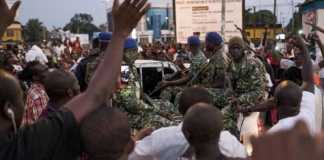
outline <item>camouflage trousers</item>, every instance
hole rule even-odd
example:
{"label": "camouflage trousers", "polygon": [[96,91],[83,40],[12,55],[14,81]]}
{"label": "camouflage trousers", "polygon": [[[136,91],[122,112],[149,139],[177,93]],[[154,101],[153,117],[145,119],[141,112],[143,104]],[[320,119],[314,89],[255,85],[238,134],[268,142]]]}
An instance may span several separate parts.
{"label": "camouflage trousers", "polygon": [[175,102],[176,96],[183,91],[185,86],[174,86],[172,87],[168,87],[164,89],[163,90],[160,95],[160,97],[162,100],[166,100],[171,102]]}
{"label": "camouflage trousers", "polygon": [[149,128],[158,129],[162,127],[166,127],[178,125],[182,120],[182,118],[176,109],[173,104],[168,101],[166,101],[158,99],[159,100],[153,100],[153,101],[155,105],[153,106],[144,103],[140,105],[147,105],[149,106],[144,106],[140,108],[146,108],[141,111],[136,113],[127,113],[130,125],[133,130],[139,130],[143,128]]}
{"label": "camouflage trousers", "polygon": [[224,130],[230,131],[229,132],[234,135],[238,138],[240,138],[240,131],[238,127],[237,126],[237,122],[239,114],[236,112],[234,106],[230,105],[229,105],[222,109],[223,116],[224,128]]}

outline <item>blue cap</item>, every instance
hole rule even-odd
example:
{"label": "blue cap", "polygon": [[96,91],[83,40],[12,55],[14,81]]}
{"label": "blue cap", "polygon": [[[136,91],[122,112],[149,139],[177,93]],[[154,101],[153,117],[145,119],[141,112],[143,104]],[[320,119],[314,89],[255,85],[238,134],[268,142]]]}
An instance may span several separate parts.
{"label": "blue cap", "polygon": [[109,42],[110,41],[112,37],[112,33],[110,32],[103,32],[99,33],[99,36],[98,37],[100,42]]}
{"label": "blue cap", "polygon": [[223,39],[221,35],[220,35],[216,32],[209,32],[208,34],[207,32],[206,38],[206,42],[207,42],[217,45],[221,45],[223,43]]}
{"label": "blue cap", "polygon": [[135,39],[131,38],[127,38],[125,42],[124,43],[124,49],[137,49],[138,47],[137,41]]}
{"label": "blue cap", "polygon": [[188,45],[193,46],[199,46],[200,44],[200,40],[198,36],[190,36],[187,40]]}

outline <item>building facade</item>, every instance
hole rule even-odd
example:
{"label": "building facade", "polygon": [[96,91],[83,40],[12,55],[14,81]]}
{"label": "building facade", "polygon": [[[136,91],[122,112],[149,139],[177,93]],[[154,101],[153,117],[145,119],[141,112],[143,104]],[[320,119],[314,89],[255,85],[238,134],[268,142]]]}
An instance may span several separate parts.
{"label": "building facade", "polygon": [[[151,6],[149,10],[146,14],[140,21],[136,29],[135,33],[137,38],[140,43],[152,43],[158,41],[164,42],[164,43],[168,42],[172,42],[175,41],[175,34],[174,30],[175,28],[174,24],[173,5],[172,0],[150,0]],[[106,11],[107,13],[107,17],[108,31],[112,31],[113,29],[111,10],[111,3],[109,0],[107,3],[107,7]]]}
{"label": "building facade", "polygon": [[22,26],[19,22],[15,22],[9,26],[5,32],[3,36],[2,38],[1,36],[1,42],[4,43],[18,43],[23,41],[22,34]]}

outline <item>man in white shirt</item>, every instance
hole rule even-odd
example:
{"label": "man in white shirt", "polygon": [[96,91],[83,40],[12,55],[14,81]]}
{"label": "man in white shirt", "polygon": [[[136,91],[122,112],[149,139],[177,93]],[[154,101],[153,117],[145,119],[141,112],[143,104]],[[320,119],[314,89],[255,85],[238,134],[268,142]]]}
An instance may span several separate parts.
{"label": "man in white shirt", "polygon": [[[182,157],[188,150],[190,146],[182,132],[182,123],[177,126],[162,128],[153,132],[150,136],[148,136],[141,140],[136,142],[136,145],[133,153],[129,156],[129,160],[176,160]],[[212,104],[213,100],[211,96],[206,89],[194,87],[185,90],[182,94],[179,100],[179,109],[180,113],[184,115],[191,106],[197,103],[203,103]],[[227,131],[222,131],[220,135],[219,144],[220,151],[225,155],[229,157],[243,157],[243,158],[247,156],[244,146],[232,135]]]}
{"label": "man in white shirt", "polygon": [[48,60],[46,56],[43,52],[37,45],[33,45],[31,49],[27,52],[25,58],[26,58],[26,62],[38,61],[42,64],[44,64],[48,63]]}
{"label": "man in white shirt", "polygon": [[236,156],[232,157],[227,156],[222,149],[223,146],[219,145],[222,138],[222,131],[224,127],[223,118],[221,111],[217,108],[209,104],[201,103],[197,103],[191,107],[187,112],[184,118],[182,130],[186,138],[190,142],[191,150],[187,152],[185,157],[190,159],[190,158],[202,160],[228,160],[241,159]]}
{"label": "man in white shirt", "polygon": [[270,133],[278,132],[278,131],[291,129],[296,123],[297,121],[302,120],[306,123],[312,134],[316,133],[315,116],[315,91],[313,79],[313,69],[311,60],[306,48],[302,40],[297,39],[295,46],[296,64],[302,66],[302,72],[303,84],[301,89],[297,84],[290,81],[285,81],[280,84],[276,89],[275,94],[275,99],[278,108],[279,122],[268,131]]}

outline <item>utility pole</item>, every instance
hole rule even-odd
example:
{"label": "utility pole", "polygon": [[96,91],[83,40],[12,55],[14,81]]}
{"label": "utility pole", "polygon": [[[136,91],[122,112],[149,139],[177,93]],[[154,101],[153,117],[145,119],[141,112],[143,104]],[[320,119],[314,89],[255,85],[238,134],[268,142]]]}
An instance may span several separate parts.
{"label": "utility pole", "polygon": [[291,5],[292,9],[292,32],[294,32],[295,28],[295,18],[294,14],[295,16],[295,11],[294,0],[291,0],[291,3],[292,7]]}
{"label": "utility pole", "polygon": [[177,40],[177,27],[176,12],[176,0],[172,0],[173,15],[173,29],[175,37],[175,43]]}
{"label": "utility pole", "polygon": [[274,14],[275,18],[276,18],[276,22],[274,23],[277,23],[277,0],[274,0],[274,12],[273,10]]}
{"label": "utility pole", "polygon": [[253,38],[256,38],[256,26],[257,22],[255,21],[257,21],[256,10],[256,6],[253,6],[253,23],[254,27],[253,32]]}
{"label": "utility pole", "polygon": [[222,0],[222,11],[221,9],[222,13],[222,17],[220,18],[222,18],[221,33],[224,38],[225,38],[225,33],[226,19],[226,0]]}

